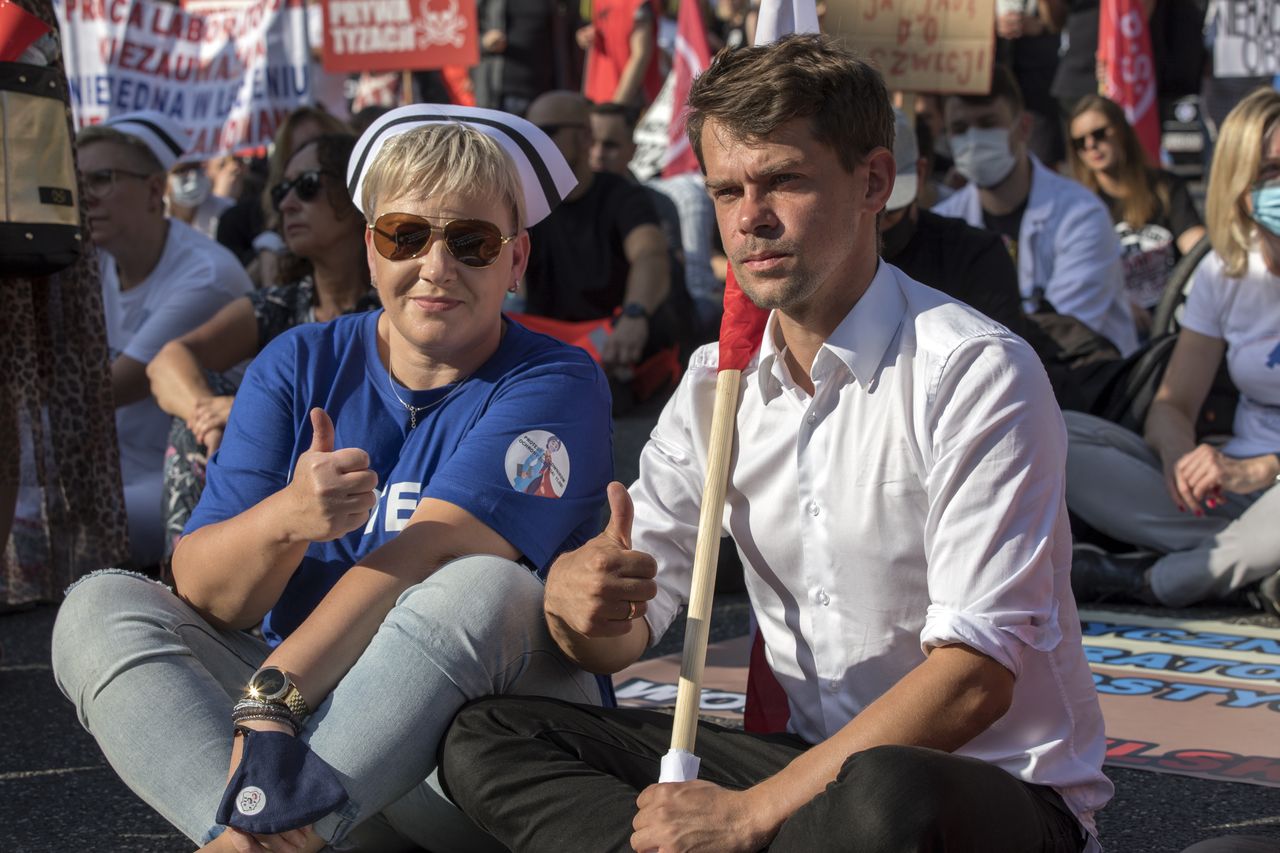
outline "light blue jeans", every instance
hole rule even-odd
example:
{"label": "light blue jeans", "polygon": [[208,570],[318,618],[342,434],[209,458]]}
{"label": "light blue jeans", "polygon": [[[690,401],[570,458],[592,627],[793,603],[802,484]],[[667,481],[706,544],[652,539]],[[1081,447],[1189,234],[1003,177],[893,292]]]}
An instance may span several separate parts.
{"label": "light blue jeans", "polygon": [[[594,678],[567,662],[549,635],[542,614],[543,586],[525,567],[494,556],[474,556],[455,560],[402,595],[357,663],[308,719],[301,737],[338,773],[351,799],[343,809],[316,822],[314,829],[334,847],[386,851],[423,846],[437,853],[501,850],[443,797],[435,780],[437,746],[456,712],[468,699],[497,694],[537,695],[598,704],[601,696]],[[59,612],[53,635],[53,668],[57,682],[119,776],[139,796],[197,844],[206,844],[223,830],[213,819],[226,784],[232,738],[230,711],[250,676],[271,651],[263,641],[246,633],[214,629],[163,585],[134,574],[111,570],[93,574],[72,587]]]}

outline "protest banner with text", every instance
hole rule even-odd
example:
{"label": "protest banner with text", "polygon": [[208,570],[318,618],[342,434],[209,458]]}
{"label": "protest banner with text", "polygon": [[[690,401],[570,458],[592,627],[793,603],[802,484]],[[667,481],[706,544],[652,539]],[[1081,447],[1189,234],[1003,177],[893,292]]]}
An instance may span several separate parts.
{"label": "protest banner with text", "polygon": [[1214,35],[1214,74],[1218,77],[1247,77],[1280,75],[1280,5],[1274,0],[1216,0],[1210,10],[1208,25]]}
{"label": "protest banner with text", "polygon": [[984,94],[989,91],[994,54],[994,0],[829,0],[822,23],[824,31],[844,38],[855,51],[880,69],[891,90]]}
{"label": "protest banner with text", "polygon": [[154,0],[57,0],[55,7],[63,35],[64,53],[73,111],[77,126],[91,125],[117,114],[144,109],[160,111],[192,132],[192,145],[185,160],[204,159],[269,143],[286,114],[310,100],[311,87],[305,11],[302,0],[255,0],[202,3],[197,11]]}
{"label": "protest banner with text", "polygon": [[325,24],[323,67],[330,72],[367,72],[435,69],[451,66],[470,67],[479,62],[476,4],[470,0],[324,0]]}

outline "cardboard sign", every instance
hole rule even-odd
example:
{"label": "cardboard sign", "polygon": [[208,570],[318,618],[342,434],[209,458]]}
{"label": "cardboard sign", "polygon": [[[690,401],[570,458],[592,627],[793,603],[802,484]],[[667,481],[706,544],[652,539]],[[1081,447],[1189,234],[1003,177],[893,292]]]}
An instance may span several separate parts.
{"label": "cardboard sign", "polygon": [[73,114],[78,127],[93,124],[120,113],[146,109],[164,112],[192,132],[192,146],[184,160],[200,160],[269,143],[288,112],[312,100],[305,13],[302,0],[257,0],[202,4],[199,12],[155,0],[59,0],[54,4],[61,30]]}
{"label": "cardboard sign", "polygon": [[1215,0],[1210,9],[1207,26],[1215,34],[1214,47],[1214,74],[1218,77],[1241,77],[1270,76],[1280,74],[1280,6],[1273,0]]}
{"label": "cardboard sign", "polygon": [[953,93],[984,94],[989,91],[994,55],[994,0],[828,0],[823,26],[825,32],[844,37],[857,54],[879,68],[891,90]]}
{"label": "cardboard sign", "polygon": [[330,72],[360,72],[438,69],[447,66],[473,67],[479,60],[476,4],[467,0],[324,0],[324,33],[323,68]]}

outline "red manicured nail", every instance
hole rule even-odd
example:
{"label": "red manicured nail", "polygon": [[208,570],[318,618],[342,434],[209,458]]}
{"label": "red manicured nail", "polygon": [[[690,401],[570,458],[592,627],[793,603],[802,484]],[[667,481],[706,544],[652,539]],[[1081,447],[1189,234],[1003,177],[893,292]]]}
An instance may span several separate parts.
{"label": "red manicured nail", "polygon": [[1197,509],[1194,513],[1196,517],[1202,517],[1204,514],[1202,510]]}
{"label": "red manicured nail", "polygon": [[1177,508],[1179,512],[1186,512],[1186,508],[1182,505],[1178,504]]}

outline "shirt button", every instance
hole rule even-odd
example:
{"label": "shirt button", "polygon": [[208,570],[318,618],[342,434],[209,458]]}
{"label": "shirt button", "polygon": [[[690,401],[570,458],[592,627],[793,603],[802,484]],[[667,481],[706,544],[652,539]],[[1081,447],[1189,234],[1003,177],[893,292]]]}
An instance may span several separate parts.
{"label": "shirt button", "polygon": [[810,501],[807,506],[807,510],[810,515],[815,517],[819,515],[820,511],[819,504],[815,501]]}
{"label": "shirt button", "polygon": [[830,596],[823,590],[819,590],[817,598],[818,602],[824,607],[830,605]]}
{"label": "shirt button", "polygon": [[839,692],[840,688],[840,681],[837,679],[833,679],[828,682],[827,687],[828,691],[834,693]]}
{"label": "shirt button", "polygon": [[817,417],[816,413],[810,412],[806,418],[806,422],[810,425],[816,424]]}

